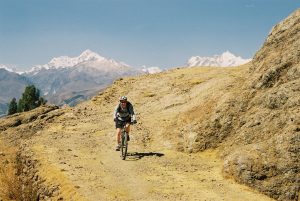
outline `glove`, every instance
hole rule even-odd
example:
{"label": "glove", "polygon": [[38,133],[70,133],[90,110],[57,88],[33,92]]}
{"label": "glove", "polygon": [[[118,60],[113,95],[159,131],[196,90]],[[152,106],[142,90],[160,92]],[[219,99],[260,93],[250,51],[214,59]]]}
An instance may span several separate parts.
{"label": "glove", "polygon": [[133,119],[132,124],[136,124],[137,122],[138,121],[134,120]]}
{"label": "glove", "polygon": [[114,122],[117,122],[117,118],[114,118]]}

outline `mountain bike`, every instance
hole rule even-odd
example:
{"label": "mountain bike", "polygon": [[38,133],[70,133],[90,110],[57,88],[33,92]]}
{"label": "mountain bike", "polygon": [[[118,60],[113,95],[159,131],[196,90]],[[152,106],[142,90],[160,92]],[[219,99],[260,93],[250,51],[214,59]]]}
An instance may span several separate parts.
{"label": "mountain bike", "polygon": [[126,131],[126,122],[122,122],[121,138],[120,153],[120,157],[123,159],[121,160],[125,160],[127,155],[128,145],[128,133]]}
{"label": "mountain bike", "polygon": [[[124,122],[122,121],[121,137],[120,152],[120,158],[121,156],[122,160],[125,160],[127,155],[128,145],[128,140],[129,136],[127,132],[126,131],[126,124],[125,120]],[[132,125],[138,123],[135,121],[131,122],[128,124]]]}

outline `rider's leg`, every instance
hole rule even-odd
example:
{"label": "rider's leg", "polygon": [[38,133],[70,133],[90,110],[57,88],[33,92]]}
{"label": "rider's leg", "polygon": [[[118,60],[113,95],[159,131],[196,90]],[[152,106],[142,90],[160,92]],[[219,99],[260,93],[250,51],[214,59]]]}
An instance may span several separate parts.
{"label": "rider's leg", "polygon": [[116,150],[117,151],[121,150],[120,149],[120,140],[121,132],[121,128],[116,128],[117,143]]}
{"label": "rider's leg", "polygon": [[130,129],[130,123],[127,123],[126,126],[126,131],[129,135]]}
{"label": "rider's leg", "polygon": [[130,141],[129,133],[130,131],[130,124],[128,122],[126,125],[126,131],[128,135],[128,141]]}
{"label": "rider's leg", "polygon": [[121,140],[120,141],[121,135],[121,128],[117,128],[116,131],[117,140],[117,144],[120,144]]}

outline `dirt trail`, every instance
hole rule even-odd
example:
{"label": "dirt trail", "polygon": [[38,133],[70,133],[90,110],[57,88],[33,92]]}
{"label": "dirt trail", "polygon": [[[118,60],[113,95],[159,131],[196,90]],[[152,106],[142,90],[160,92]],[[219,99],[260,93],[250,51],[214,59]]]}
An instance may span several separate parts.
{"label": "dirt trail", "polygon": [[[60,191],[54,199],[62,198],[66,200],[161,200],[249,200],[272,200],[266,196],[256,192],[245,186],[237,184],[231,180],[222,178],[222,162],[217,156],[217,151],[210,151],[194,154],[189,154],[178,152],[155,146],[147,146],[139,140],[140,131],[133,126],[129,150],[129,155],[126,161],[121,160],[119,153],[115,151],[115,136],[112,122],[108,122],[101,115],[107,116],[111,114],[105,112],[99,116],[96,108],[92,110],[88,109],[79,115],[71,110],[46,129],[34,137],[30,143],[31,150],[35,153],[35,157],[40,161],[39,173],[50,185],[59,187]],[[63,120],[68,117],[68,121]],[[99,119],[104,119],[100,123]]]}
{"label": "dirt trail", "polygon": [[[270,198],[222,176],[223,161],[218,157],[218,150],[207,150],[203,152],[189,154],[177,151],[176,144],[183,144],[181,135],[186,135],[186,139],[194,143],[196,134],[193,130],[195,126],[205,118],[209,119],[207,115],[217,100],[231,95],[229,89],[233,90],[240,86],[243,81],[242,76],[248,68],[231,69],[215,68],[200,68],[190,69],[186,68],[158,74],[144,76],[143,79],[137,78],[128,78],[117,81],[110,87],[91,100],[80,104],[74,108],[66,108],[38,116],[28,113],[22,125],[10,128],[5,131],[7,138],[17,138],[16,142],[20,142],[22,152],[30,162],[36,162],[34,170],[39,171],[33,176],[47,186],[41,195],[41,200],[88,200],[92,201],[107,200],[171,200],[188,200],[213,201],[226,200],[230,201],[239,200],[271,200]],[[112,112],[120,94],[126,94],[133,101],[138,119],[138,124],[133,126],[129,148],[129,155],[126,161],[121,160],[119,153],[115,151],[115,131],[112,119]],[[186,131],[181,129],[188,124]],[[15,120],[7,120],[12,124]],[[196,118],[197,122],[189,121]],[[199,108],[199,104],[204,106]]]}

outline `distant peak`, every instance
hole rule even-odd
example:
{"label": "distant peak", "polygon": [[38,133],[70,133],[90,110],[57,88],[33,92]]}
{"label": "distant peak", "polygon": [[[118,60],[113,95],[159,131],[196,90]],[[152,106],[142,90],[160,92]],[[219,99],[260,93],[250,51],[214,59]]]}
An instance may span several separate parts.
{"label": "distant peak", "polygon": [[162,72],[162,69],[158,67],[155,66],[151,67],[142,66],[142,71],[149,74],[153,74]]}
{"label": "distant peak", "polygon": [[221,54],[221,56],[225,56],[236,57],[234,54],[227,50]]}
{"label": "distant peak", "polygon": [[87,54],[96,53],[92,51],[93,50],[87,49],[81,53],[83,54]]}
{"label": "distant peak", "polygon": [[19,73],[19,74],[21,73],[17,72],[17,69],[13,67],[9,67],[5,65],[1,64],[0,65],[0,69],[5,69],[5,70],[10,72]]}
{"label": "distant peak", "polygon": [[36,73],[40,71],[45,69],[47,70],[52,69],[65,68],[74,67],[77,65],[81,64],[86,65],[83,63],[88,63],[90,67],[93,66],[100,66],[113,67],[111,66],[120,67],[128,67],[128,65],[124,63],[120,62],[118,62],[112,59],[108,59],[99,55],[99,54],[89,49],[84,50],[79,56],[75,57],[63,56],[53,58],[49,63],[42,65],[38,65],[34,66],[31,70],[27,71],[27,73]]}
{"label": "distant peak", "polygon": [[94,54],[92,55],[98,55],[98,54],[89,49],[88,49],[84,51],[79,55],[81,56]]}
{"label": "distant peak", "polygon": [[197,56],[191,57],[188,61],[187,65],[191,67],[192,66],[217,66],[222,67],[233,66],[237,66],[241,65],[250,61],[252,59],[244,59],[239,56],[235,56],[234,54],[227,50],[220,55],[215,55],[212,57],[205,57]]}
{"label": "distant peak", "polygon": [[79,55],[78,59],[79,58],[83,58],[85,60],[92,59],[92,58],[100,60],[106,59],[105,58],[96,53],[89,49],[88,49],[84,51]]}

